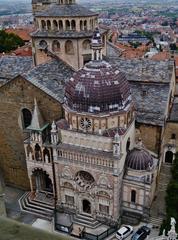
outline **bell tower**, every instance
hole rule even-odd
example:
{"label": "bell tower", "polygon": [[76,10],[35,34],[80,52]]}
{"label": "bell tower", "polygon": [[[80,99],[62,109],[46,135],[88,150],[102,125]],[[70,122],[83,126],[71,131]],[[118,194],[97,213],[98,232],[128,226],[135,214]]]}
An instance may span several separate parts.
{"label": "bell tower", "polygon": [[47,10],[50,5],[51,4],[56,3],[56,0],[32,0],[32,11],[34,16],[37,12],[39,12],[45,10]]}
{"label": "bell tower", "polygon": [[[32,5],[34,4],[33,10],[36,28],[36,31],[31,34],[32,38],[32,43],[33,57],[34,65],[36,65],[47,62],[52,58],[56,59],[61,60],[72,67],[73,69],[77,70],[83,67],[85,63],[91,60],[92,56],[91,41],[93,34],[94,29],[98,26],[98,14],[95,13],[76,3],[75,0],[52,0],[42,1],[40,5],[34,0],[33,0]],[[106,30],[102,30],[100,34],[98,29],[96,32],[95,41],[100,40],[102,44],[103,50],[103,54],[106,55]],[[99,59],[99,55],[100,50],[95,49],[98,45],[96,47],[94,42],[93,45],[93,49],[96,54],[96,58]]]}

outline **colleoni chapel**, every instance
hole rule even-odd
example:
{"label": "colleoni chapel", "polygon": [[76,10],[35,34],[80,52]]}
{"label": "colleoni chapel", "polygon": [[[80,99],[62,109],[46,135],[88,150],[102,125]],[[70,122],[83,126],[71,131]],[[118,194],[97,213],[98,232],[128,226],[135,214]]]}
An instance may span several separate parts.
{"label": "colleoni chapel", "polygon": [[[98,27],[98,15],[75,3],[75,0],[62,0],[55,2],[33,0],[32,4],[36,29],[32,34],[32,41],[33,57],[1,57],[0,63],[0,166],[6,183],[29,190],[21,200],[21,209],[49,217],[54,206],[59,212],[67,213],[72,216],[73,221],[89,220],[94,224],[102,222],[111,224],[124,220],[129,222],[149,218],[151,204],[152,204],[162,164],[169,164],[173,162],[176,149],[176,119],[175,112],[176,104],[174,100],[175,78],[174,65],[172,61],[155,62],[147,59],[127,60],[119,58],[119,52],[111,43],[107,42],[107,31]],[[40,213],[33,205],[36,199],[41,205]]]}

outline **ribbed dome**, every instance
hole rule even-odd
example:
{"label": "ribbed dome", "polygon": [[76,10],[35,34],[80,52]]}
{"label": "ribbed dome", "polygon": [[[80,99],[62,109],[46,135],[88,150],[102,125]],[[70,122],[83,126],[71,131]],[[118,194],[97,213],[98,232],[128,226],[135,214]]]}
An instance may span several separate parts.
{"label": "ribbed dome", "polygon": [[126,159],[126,166],[129,168],[136,170],[149,170],[151,166],[152,168],[153,163],[153,159],[151,155],[150,155],[148,151],[141,147],[136,147],[128,153]]}
{"label": "ribbed dome", "polygon": [[72,109],[78,111],[91,112],[98,113],[102,112],[122,110],[128,105],[131,100],[131,96],[129,84],[126,79],[125,74],[121,73],[117,68],[104,61],[92,61],[87,63],[84,68],[75,73],[66,86],[66,94],[65,92],[66,100],[66,104]]}

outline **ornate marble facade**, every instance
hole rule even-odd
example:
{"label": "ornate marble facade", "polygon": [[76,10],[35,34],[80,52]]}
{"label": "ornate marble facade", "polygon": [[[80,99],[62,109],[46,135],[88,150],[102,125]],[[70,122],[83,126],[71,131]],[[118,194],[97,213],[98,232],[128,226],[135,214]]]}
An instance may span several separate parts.
{"label": "ornate marble facade", "polygon": [[65,113],[65,118],[52,123],[51,127],[44,122],[36,101],[32,118],[31,124],[28,128],[30,131],[30,138],[25,141],[25,145],[28,173],[31,185],[31,191],[35,192],[42,191],[53,193],[57,207],[65,211],[77,214],[84,214],[100,221],[116,222],[121,220],[122,213],[129,218],[133,214],[139,218],[149,216],[149,208],[153,199],[156,182],[157,170],[157,160],[145,149],[141,143],[135,144],[135,120],[133,103],[129,85],[123,73],[108,63],[102,60],[102,42],[100,32],[96,28],[92,40],[92,61],[86,64],[83,68],[76,72],[66,85],[64,109]]}

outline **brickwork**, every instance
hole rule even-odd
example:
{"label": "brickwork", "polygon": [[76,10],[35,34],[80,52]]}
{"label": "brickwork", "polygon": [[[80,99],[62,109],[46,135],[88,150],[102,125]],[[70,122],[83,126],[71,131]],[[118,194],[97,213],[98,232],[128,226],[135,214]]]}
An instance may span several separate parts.
{"label": "brickwork", "polygon": [[0,125],[0,166],[4,174],[5,182],[12,185],[13,184],[20,187],[25,188],[29,187],[29,183],[27,175],[27,171],[26,167],[23,140],[27,137],[27,133],[24,134],[22,126],[21,113],[21,109],[26,108],[32,112],[34,105],[34,98],[36,98],[41,111],[46,122],[52,122],[55,118],[55,120],[60,118],[62,114],[62,111],[60,103],[50,97],[42,91],[31,84],[22,78],[18,77],[9,83],[2,87],[0,93],[0,113],[1,111],[0,120],[1,124]]}

